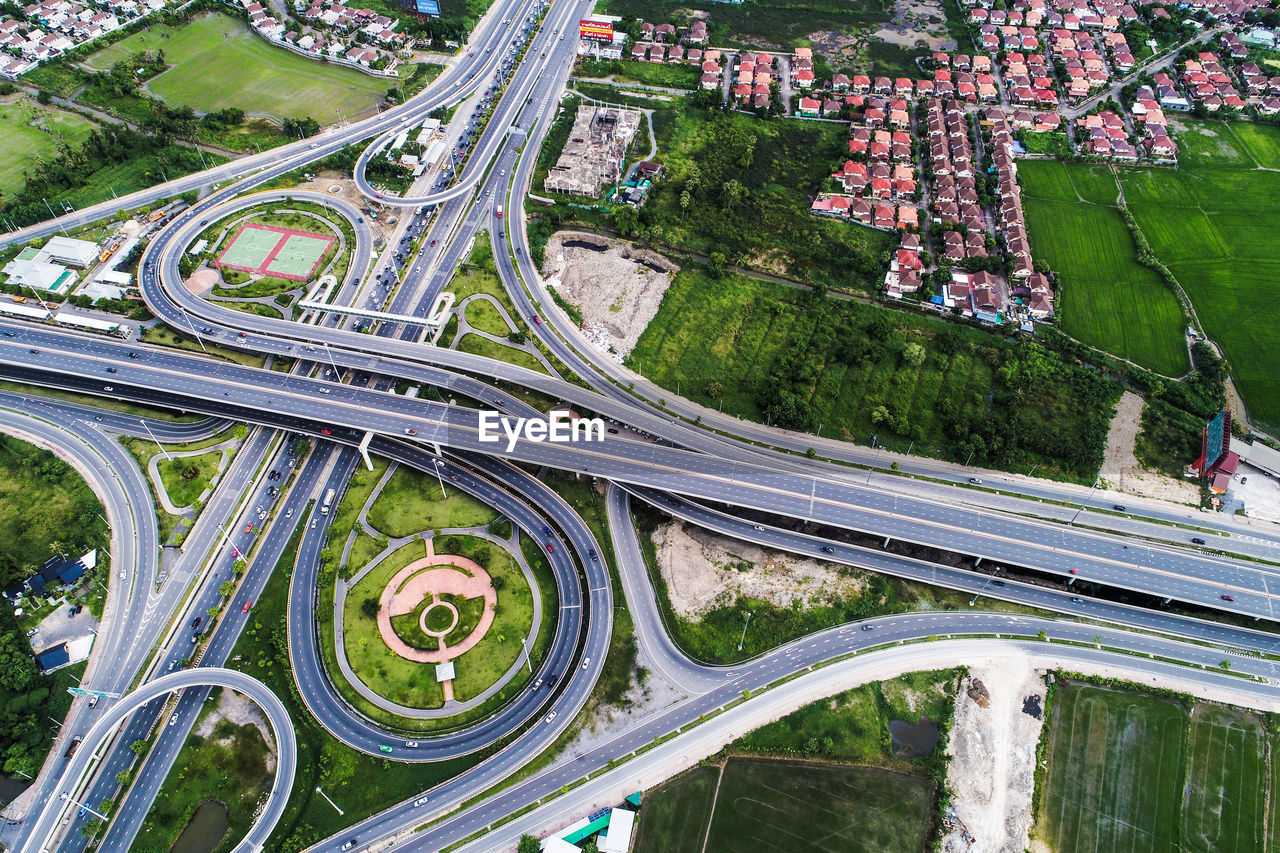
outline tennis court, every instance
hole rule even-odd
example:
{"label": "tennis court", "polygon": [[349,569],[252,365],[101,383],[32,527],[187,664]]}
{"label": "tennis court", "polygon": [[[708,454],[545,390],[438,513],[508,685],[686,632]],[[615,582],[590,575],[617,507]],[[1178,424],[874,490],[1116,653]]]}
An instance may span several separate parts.
{"label": "tennis court", "polygon": [[216,265],[224,268],[300,281],[309,279],[334,241],[335,237],[270,226],[248,224],[243,226],[217,260]]}

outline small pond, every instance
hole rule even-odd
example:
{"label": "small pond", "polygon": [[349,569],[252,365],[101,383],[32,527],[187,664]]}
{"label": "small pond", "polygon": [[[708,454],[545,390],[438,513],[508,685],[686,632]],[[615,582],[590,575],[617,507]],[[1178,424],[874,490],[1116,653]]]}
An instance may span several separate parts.
{"label": "small pond", "polygon": [[188,824],[173,845],[171,853],[210,853],[218,847],[227,831],[229,820],[229,814],[227,808],[223,803],[207,798],[199,804]]}
{"label": "small pond", "polygon": [[936,748],[941,736],[941,731],[935,722],[922,716],[916,723],[898,720],[889,721],[889,727],[892,738],[892,748],[895,756],[905,758],[928,755]]}

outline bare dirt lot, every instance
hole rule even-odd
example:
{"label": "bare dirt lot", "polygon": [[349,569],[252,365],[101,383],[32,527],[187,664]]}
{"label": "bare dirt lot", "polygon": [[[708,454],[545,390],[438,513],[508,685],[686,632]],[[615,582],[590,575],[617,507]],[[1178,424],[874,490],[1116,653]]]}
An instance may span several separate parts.
{"label": "bare dirt lot", "polygon": [[951,759],[947,782],[953,793],[952,805],[955,814],[976,840],[971,846],[957,827],[942,839],[945,853],[1019,853],[1027,848],[1030,827],[1036,749],[1042,727],[1046,687],[1044,679],[1028,664],[1014,666],[1006,659],[997,664],[986,660],[973,665],[956,700],[955,716],[948,747]]}
{"label": "bare dirt lot", "polygon": [[584,332],[593,343],[620,360],[628,354],[657,312],[667,288],[679,267],[655,252],[634,248],[626,242],[577,232],[557,232],[547,242],[543,273],[547,284],[582,312]]}
{"label": "bare dirt lot", "polygon": [[762,548],[674,521],[657,529],[653,535],[658,562],[667,585],[674,611],[683,618],[696,618],[717,606],[727,606],[741,596],[767,601],[778,606],[789,606],[796,598],[809,605],[825,604],[857,597],[862,591],[861,579],[842,573],[837,566]]}
{"label": "bare dirt lot", "polygon": [[1110,427],[1100,477],[1109,488],[1125,493],[1194,505],[1199,504],[1199,490],[1194,484],[1170,478],[1140,465],[1134,454],[1136,439],[1139,432],[1143,402],[1140,396],[1126,391],[1122,396]]}

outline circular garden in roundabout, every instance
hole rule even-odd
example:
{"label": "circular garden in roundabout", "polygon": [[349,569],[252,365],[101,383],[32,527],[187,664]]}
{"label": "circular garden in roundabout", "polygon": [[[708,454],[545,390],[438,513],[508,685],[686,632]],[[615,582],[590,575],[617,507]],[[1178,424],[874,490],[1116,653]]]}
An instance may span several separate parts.
{"label": "circular garden in roundabout", "polygon": [[[353,674],[366,689],[359,691],[366,701],[403,717],[438,719],[486,705],[486,700],[513,696],[529,675],[523,652],[529,646],[536,661],[547,638],[535,627],[541,616],[542,603],[512,554],[502,544],[473,536],[451,535],[408,543],[355,576],[345,595],[341,649]],[[423,716],[414,711],[438,711]]]}

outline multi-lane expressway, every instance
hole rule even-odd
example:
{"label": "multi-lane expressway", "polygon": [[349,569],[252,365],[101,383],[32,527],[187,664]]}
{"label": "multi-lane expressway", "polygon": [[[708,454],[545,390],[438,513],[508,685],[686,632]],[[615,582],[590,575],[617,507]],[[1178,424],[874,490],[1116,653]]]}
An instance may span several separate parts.
{"label": "multi-lane expressway", "polygon": [[190,410],[220,414],[230,405],[251,422],[272,423],[281,412],[357,436],[369,432],[396,437],[415,429],[417,441],[572,471],[923,545],[938,547],[968,556],[1049,573],[1068,581],[1079,579],[1266,619],[1274,618],[1276,566],[1158,545],[1130,547],[1126,538],[958,505],[943,504],[844,481],[607,434],[597,441],[559,444],[522,438],[514,443],[481,441],[478,410],[272,371],[218,363],[182,353],[151,351],[136,359],[127,358],[128,345],[50,329],[25,327],[18,336],[0,339],[0,369],[11,376],[37,377],[36,381],[145,401],[163,397]]}
{"label": "multi-lane expressway", "polygon": [[[417,346],[414,336],[374,338],[235,312],[200,300],[181,286],[176,260],[196,231],[235,208],[271,197],[243,197],[244,191],[335,150],[348,142],[395,133],[432,110],[463,100],[491,80],[534,5],[532,1],[502,3],[477,30],[476,47],[425,92],[391,112],[325,137],[272,152],[269,163],[251,179],[216,191],[159,234],[147,250],[140,284],[159,317],[179,329],[209,327],[221,345],[400,377],[494,404],[510,415],[533,413],[477,377],[502,378],[666,438],[669,444],[647,442],[626,431],[593,446],[557,446],[522,440],[509,452],[477,441],[475,411],[110,341],[3,323],[16,337],[0,342],[0,373],[115,397],[182,405],[190,410],[323,434],[352,443],[373,431],[375,449],[417,467],[436,471],[437,457],[419,446],[436,441],[465,465],[439,460],[440,472],[536,531],[544,514],[564,533],[584,570],[586,608],[565,623],[545,667],[558,679],[544,697],[531,690],[491,720],[423,749],[422,758],[452,755],[509,737],[503,754],[536,753],[582,705],[605,659],[611,610],[604,570],[583,557],[595,548],[585,524],[537,481],[497,457],[552,466],[622,482],[677,513],[757,542],[805,552],[812,538],[748,523],[672,496],[670,492],[946,549],[1057,575],[1066,582],[1079,578],[1272,620],[1275,566],[1188,550],[1169,528],[1130,518],[1085,515],[1093,524],[1125,533],[1142,533],[1152,544],[1134,545],[1127,537],[1043,522],[1038,517],[1075,511],[1047,508],[1013,497],[944,489],[931,495],[897,478],[878,478],[874,488],[858,471],[774,452],[726,436],[799,452],[816,445],[824,457],[866,465],[876,463],[871,452],[717,416],[637,381],[649,400],[667,398],[662,406],[641,402],[626,385],[636,378],[592,352],[551,306],[531,266],[521,208],[539,141],[572,59],[574,40],[549,37],[590,8],[584,3],[553,4],[459,180],[447,191],[384,204],[441,204],[452,239],[412,263],[397,309],[421,312],[478,229],[503,227],[488,214],[489,193],[507,191],[514,257],[496,239],[499,269],[519,309],[533,314],[536,297],[561,336],[536,327],[547,346],[592,386],[592,391],[479,357]],[[730,670],[711,669],[687,660],[663,631],[625,528],[616,516],[613,525],[624,586],[647,652],[688,685],[692,698],[575,762],[558,765],[407,840],[402,849],[439,849],[729,701],[785,675],[861,648],[923,639],[930,634],[1000,632],[1029,637],[1040,631],[1087,646],[1098,633],[1108,645],[1214,667],[1223,653],[1218,649],[1096,627],[983,613],[900,615],[872,622],[870,628],[835,628]],[[387,738],[334,697],[315,656],[314,612],[291,596],[290,634],[295,676],[310,708],[332,731],[367,752]],[[1094,602],[1013,582],[1000,595],[1071,612],[1257,650],[1264,635]],[[515,764],[490,760],[431,795],[430,816],[401,803],[357,828],[362,848],[475,795],[507,774]],[[1274,700],[1274,687],[1210,671],[1192,680],[1239,694],[1246,701]],[[835,557],[887,571],[927,571],[902,559],[853,547]],[[1272,530],[1222,541],[1238,554],[1272,558],[1279,538]],[[1008,491],[1055,500],[1080,499],[1082,490],[1027,481],[1007,482]],[[928,460],[899,460],[905,471],[962,481],[966,473]],[[145,805],[163,780],[165,761],[158,761],[131,797]],[[1107,659],[1112,664],[1133,662],[1077,645],[1060,647],[1059,660]],[[565,547],[557,548],[562,599],[579,586]],[[300,571],[314,565],[323,536],[308,527],[299,556]],[[866,672],[861,662],[910,656],[889,648],[834,666]],[[1141,514],[1162,521],[1188,522],[1187,512],[1143,505]],[[1274,676],[1273,664],[1242,657],[1236,669],[1263,677]],[[515,733],[546,708],[562,709],[556,726],[537,724]],[[957,570],[946,581],[967,590],[986,580]],[[328,471],[328,483],[344,483],[351,451]],[[1236,533],[1232,525],[1213,518],[1189,520],[1198,526]],[[241,161],[205,182],[268,163]],[[177,748],[172,737],[159,753],[171,764]],[[353,264],[348,287],[354,290],[365,261]],[[948,653],[945,644],[919,653],[921,660]],[[379,195],[357,171],[357,183],[367,194]],[[610,509],[625,516],[620,496],[611,496]],[[403,431],[418,429],[415,445],[405,444]],[[357,229],[357,259],[369,238]],[[724,435],[691,424],[697,416]],[[234,619],[220,642],[234,642]]]}

